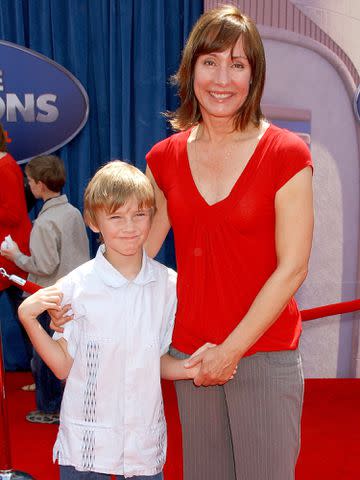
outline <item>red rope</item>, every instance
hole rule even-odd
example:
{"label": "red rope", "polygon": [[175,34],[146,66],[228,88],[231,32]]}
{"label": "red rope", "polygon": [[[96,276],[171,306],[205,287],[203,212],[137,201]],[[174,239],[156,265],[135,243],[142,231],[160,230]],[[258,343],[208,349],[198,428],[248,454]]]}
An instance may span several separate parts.
{"label": "red rope", "polygon": [[[29,281],[26,281],[24,285],[20,286],[19,284],[19,286],[22,290],[30,294],[32,294],[44,287],[39,286],[39,285]],[[10,279],[11,281],[11,278]]]}
{"label": "red rope", "polygon": [[300,311],[303,321],[307,321],[319,318],[340,314],[352,312],[360,310],[360,299],[356,299],[356,300],[321,306],[310,309]]}
{"label": "red rope", "polygon": [[34,283],[24,279],[16,275],[12,274],[9,275],[4,268],[0,268],[0,274],[15,284],[22,290],[30,294],[32,294],[42,288],[42,287],[37,284]]}

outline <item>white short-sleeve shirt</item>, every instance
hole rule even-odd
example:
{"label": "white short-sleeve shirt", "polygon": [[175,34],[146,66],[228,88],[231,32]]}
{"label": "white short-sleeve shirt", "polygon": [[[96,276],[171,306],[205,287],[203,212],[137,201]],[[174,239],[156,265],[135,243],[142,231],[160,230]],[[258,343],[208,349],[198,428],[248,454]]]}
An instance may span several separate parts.
{"label": "white short-sleeve shirt", "polygon": [[54,448],[54,458],[62,465],[71,465],[81,471],[91,471],[128,476],[155,475],[162,470],[166,455],[166,430],[160,382],[160,356],[167,352],[171,341],[176,305],[176,272],[147,257],[144,251],[141,271],[132,282],[124,277],[106,260],[101,246],[95,258],[79,267],[64,278],[60,286],[64,294],[63,304],[71,303],[75,319],[65,324],[64,334],[54,334],[55,339],[63,337],[67,340],[69,353],[75,359],[66,383],[61,409],[59,431]]}

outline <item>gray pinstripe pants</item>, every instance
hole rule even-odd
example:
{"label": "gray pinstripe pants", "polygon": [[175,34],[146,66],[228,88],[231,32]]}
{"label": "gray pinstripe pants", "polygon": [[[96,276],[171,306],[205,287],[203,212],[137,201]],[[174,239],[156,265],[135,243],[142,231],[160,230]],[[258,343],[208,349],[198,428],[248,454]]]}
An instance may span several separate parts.
{"label": "gray pinstripe pants", "polygon": [[[243,358],[240,362],[234,379],[222,386],[196,387],[189,381],[177,381],[176,387],[183,433],[184,465],[184,480],[293,480],[295,475],[295,467],[300,447],[300,424],[303,400],[303,375],[300,355],[297,351],[264,352]],[[184,354],[171,348],[170,352],[173,356],[184,358]]]}

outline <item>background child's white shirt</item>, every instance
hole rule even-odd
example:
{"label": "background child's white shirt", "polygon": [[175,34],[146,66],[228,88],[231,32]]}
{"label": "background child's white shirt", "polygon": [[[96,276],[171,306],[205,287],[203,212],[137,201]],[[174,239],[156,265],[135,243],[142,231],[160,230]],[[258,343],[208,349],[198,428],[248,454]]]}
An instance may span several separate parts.
{"label": "background child's white shirt", "polygon": [[167,352],[170,346],[176,308],[176,272],[143,255],[142,269],[134,281],[128,281],[104,259],[101,246],[95,259],[79,267],[62,280],[60,287],[64,294],[63,304],[71,303],[74,314],[74,320],[65,325],[64,334],[54,334],[55,339],[63,337],[68,341],[68,351],[75,360],[66,383],[61,412],[59,433],[54,448],[54,456],[62,465],[72,465],[79,469],[129,476],[138,475],[154,475],[162,470],[166,454],[166,430],[160,384],[160,356]]}

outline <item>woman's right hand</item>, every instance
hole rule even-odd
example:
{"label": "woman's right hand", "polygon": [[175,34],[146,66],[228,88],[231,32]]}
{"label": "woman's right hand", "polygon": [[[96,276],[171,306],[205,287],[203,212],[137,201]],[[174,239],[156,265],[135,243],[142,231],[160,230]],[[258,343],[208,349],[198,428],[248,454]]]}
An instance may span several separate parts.
{"label": "woman's right hand", "polygon": [[63,333],[64,329],[63,330],[63,325],[74,318],[74,315],[72,313],[70,304],[68,304],[64,306],[59,310],[48,309],[48,312],[51,318],[50,328],[55,331],[59,333]]}

